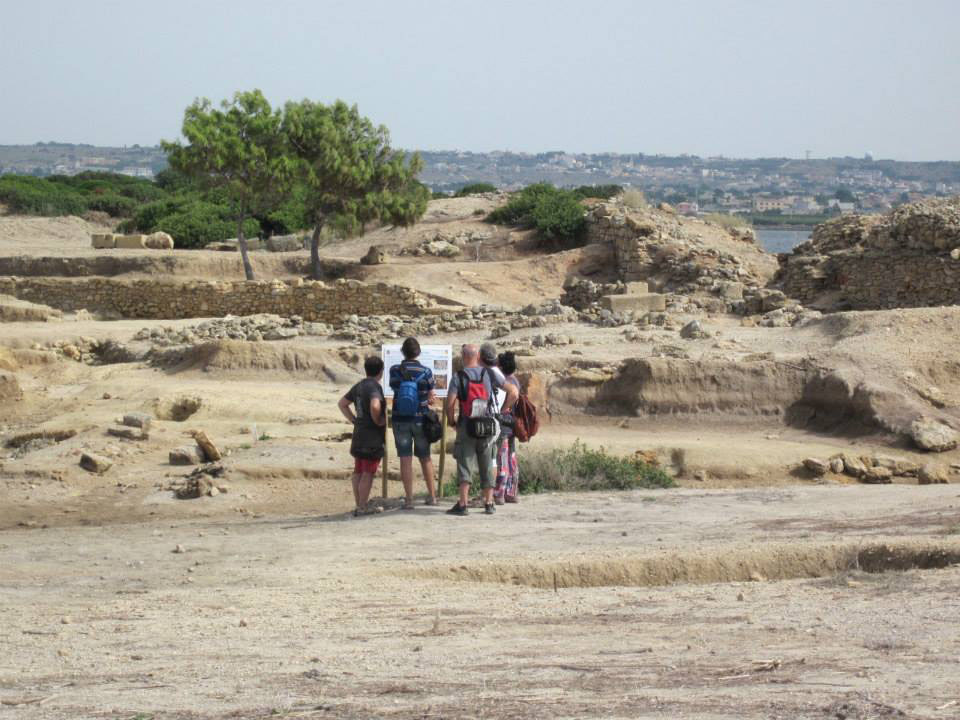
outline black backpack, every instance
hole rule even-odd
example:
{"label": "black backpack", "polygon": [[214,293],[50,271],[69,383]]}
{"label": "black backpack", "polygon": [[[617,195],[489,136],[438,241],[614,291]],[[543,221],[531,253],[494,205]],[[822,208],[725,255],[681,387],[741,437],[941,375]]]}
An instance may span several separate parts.
{"label": "black backpack", "polygon": [[434,443],[438,441],[442,438],[444,430],[443,425],[436,411],[427,408],[423,415],[422,427],[428,443]]}

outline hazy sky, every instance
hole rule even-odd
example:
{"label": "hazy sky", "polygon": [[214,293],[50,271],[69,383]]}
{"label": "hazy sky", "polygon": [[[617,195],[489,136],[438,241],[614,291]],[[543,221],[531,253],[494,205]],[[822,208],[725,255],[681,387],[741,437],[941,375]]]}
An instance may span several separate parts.
{"label": "hazy sky", "polygon": [[199,95],[218,101],[241,89],[261,88],[273,103],[302,98],[356,102],[364,115],[391,128],[394,144],[406,148],[540,151],[551,150],[747,156],[862,155],[903,159],[960,159],[960,0],[707,0],[607,1],[307,0],[0,0],[0,145],[55,140],[106,145],[152,144],[178,135],[184,107]]}

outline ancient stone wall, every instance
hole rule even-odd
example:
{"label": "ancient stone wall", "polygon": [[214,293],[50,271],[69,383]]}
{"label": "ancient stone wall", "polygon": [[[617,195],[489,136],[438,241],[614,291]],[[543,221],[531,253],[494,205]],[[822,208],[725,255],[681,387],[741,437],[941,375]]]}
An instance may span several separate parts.
{"label": "ancient stone wall", "polygon": [[821,310],[879,309],[960,304],[960,198],[927,200],[902,206],[883,216],[849,216],[825,223],[815,228],[812,239],[796,247],[791,255],[782,257],[777,282],[788,296]]}
{"label": "ancient stone wall", "polygon": [[808,306],[824,310],[863,310],[960,304],[960,259],[953,259],[949,253],[932,254],[920,251],[887,252],[883,251],[848,250],[825,256],[806,256],[789,259],[783,269],[780,280],[784,293]]}
{"label": "ancient stone wall", "polygon": [[146,279],[128,280],[112,278],[38,278],[0,277],[0,293],[70,311],[85,309],[92,312],[130,318],[168,319],[270,313],[283,316],[300,315],[304,320],[334,323],[340,321],[344,315],[393,314],[414,315],[431,304],[427,297],[411,289],[382,283],[372,284],[342,279],[330,283],[298,280],[287,283],[280,281],[182,281]]}

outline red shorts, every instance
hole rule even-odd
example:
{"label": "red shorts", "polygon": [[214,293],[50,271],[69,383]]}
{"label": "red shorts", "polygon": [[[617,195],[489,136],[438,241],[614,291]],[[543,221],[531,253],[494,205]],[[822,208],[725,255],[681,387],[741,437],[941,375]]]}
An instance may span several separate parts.
{"label": "red shorts", "polygon": [[380,464],[380,460],[355,458],[355,464],[354,473],[357,474],[365,473],[376,474]]}

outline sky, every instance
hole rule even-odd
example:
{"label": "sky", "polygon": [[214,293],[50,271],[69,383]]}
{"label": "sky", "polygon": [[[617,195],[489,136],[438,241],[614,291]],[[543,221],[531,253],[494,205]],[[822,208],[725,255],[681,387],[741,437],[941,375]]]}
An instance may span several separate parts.
{"label": "sky", "polygon": [[362,114],[389,127],[394,145],[408,149],[606,152],[742,157],[863,156],[909,160],[960,160],[960,41],[960,0],[576,0],[431,0],[163,0],[0,0],[0,144],[25,144],[50,140],[101,145],[149,145],[178,136],[184,108],[199,96],[219,102],[239,90],[260,88],[273,104],[305,98],[356,103]]}

